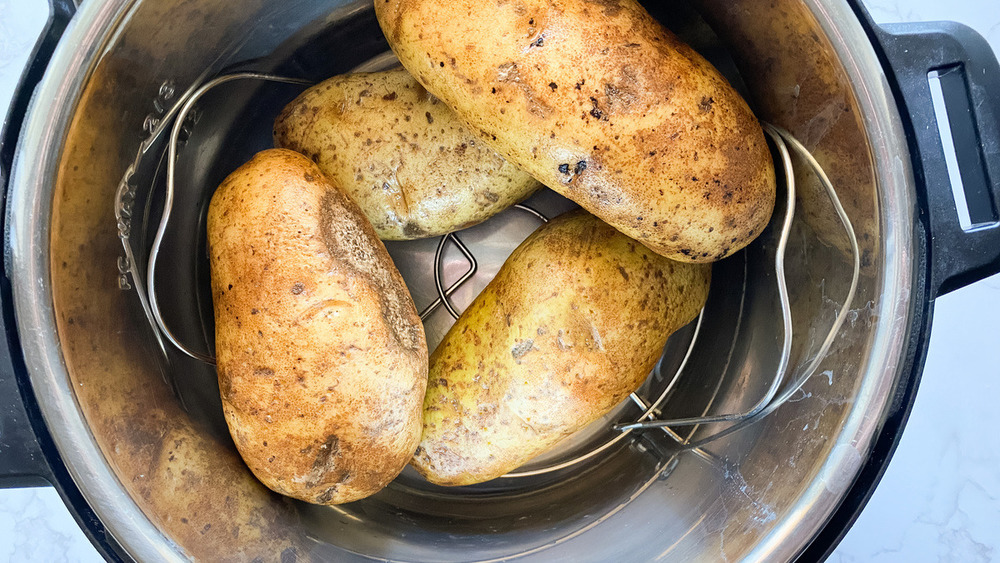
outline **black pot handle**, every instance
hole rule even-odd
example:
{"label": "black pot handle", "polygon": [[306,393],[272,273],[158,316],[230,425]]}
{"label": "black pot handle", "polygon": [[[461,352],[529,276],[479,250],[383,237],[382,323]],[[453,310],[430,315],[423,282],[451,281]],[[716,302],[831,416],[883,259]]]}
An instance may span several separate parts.
{"label": "black pot handle", "polygon": [[[35,429],[44,428],[22,361],[12,308],[11,289],[5,262],[0,272],[0,341],[0,488],[44,485],[54,481],[53,473]],[[75,4],[70,0],[49,0],[50,15],[41,35],[37,41],[7,111],[0,134],[0,185],[2,189],[2,204],[5,210],[11,170],[16,147],[30,99],[45,70],[57,44],[75,11]],[[0,220],[5,222],[6,213],[1,213]],[[4,223],[0,232],[7,232]],[[5,261],[7,256],[0,256],[0,261]]]}
{"label": "black pot handle", "polygon": [[[876,32],[905,117],[909,118],[907,130],[923,217],[930,230],[929,283],[932,296],[938,296],[1000,272],[1000,173],[1000,65],[988,42],[971,28],[954,22],[928,22],[924,23],[882,25]],[[945,106],[955,157],[951,170],[947,162],[934,102],[936,97]],[[952,184],[961,181],[972,225],[964,230],[960,225]]]}

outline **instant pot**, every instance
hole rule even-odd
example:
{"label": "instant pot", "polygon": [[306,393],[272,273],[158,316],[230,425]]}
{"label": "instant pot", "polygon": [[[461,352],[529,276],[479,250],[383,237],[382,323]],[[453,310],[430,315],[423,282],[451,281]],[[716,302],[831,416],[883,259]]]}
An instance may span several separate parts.
{"label": "instant pot", "polygon": [[[717,65],[746,96],[759,119],[791,131],[825,169],[854,228],[856,253],[815,175],[796,166],[797,210],[783,254],[793,341],[787,363],[791,375],[817,372],[767,417],[706,442],[727,427],[724,421],[683,428],[682,440],[658,430],[634,431],[571,464],[513,475],[478,487],[433,487],[408,471],[370,499],[333,507],[312,506],[275,495],[257,482],[239,459],[222,418],[214,368],[170,345],[152,322],[136,263],[147,264],[164,205],[165,136],[156,134],[189,92],[220,74],[251,71],[310,80],[385,63],[387,48],[369,2],[297,0],[156,0],[51,0],[51,16],[11,104],[0,145],[4,203],[0,365],[0,485],[54,485],[99,551],[110,560],[173,560],[586,561],[822,559],[837,544],[876,487],[902,432],[920,379],[935,297],[1000,271],[1000,97],[1000,66],[985,40],[966,27],[948,22],[876,27],[858,1],[841,0],[695,0],[645,7]],[[698,324],[672,338],[652,379],[684,369],[655,414],[668,419],[744,412],[764,397],[778,367],[784,330],[774,268],[779,230],[774,224],[750,247],[714,266],[712,292]],[[203,217],[213,187],[268,142],[273,117],[302,87],[257,82],[219,86],[193,106],[179,141],[173,219],[159,251],[158,304],[165,322],[185,344],[210,353],[213,346]],[[524,213],[520,219],[491,220],[461,236],[487,255],[465,297],[469,300],[537,222]],[[420,268],[433,242],[389,245],[420,309],[435,295]],[[845,323],[824,343],[851,284],[855,260],[858,281]],[[527,203],[552,212],[567,205],[544,194]],[[440,307],[427,330],[439,335],[452,321]]]}

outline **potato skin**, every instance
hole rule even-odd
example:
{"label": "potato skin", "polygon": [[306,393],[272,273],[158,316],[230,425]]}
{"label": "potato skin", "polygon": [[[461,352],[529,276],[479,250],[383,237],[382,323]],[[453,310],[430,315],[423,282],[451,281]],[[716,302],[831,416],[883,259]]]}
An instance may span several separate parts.
{"label": "potato skin", "polygon": [[669,335],[695,318],[708,296],[710,265],[675,262],[660,256],[587,213],[580,211],[562,215],[536,231],[517,248],[487,287],[465,311],[431,356],[428,388],[424,403],[423,436],[412,463],[429,481],[443,485],[466,485],[486,481],[507,473],[604,414],[642,384],[660,356]]}
{"label": "potato skin", "polygon": [[208,235],[215,320],[218,376],[225,416],[238,450],[256,477],[274,491],[312,503],[337,505],[377,493],[403,469],[418,443],[427,369],[427,350],[422,325],[403,281],[382,244],[356,205],[329,181],[310,160],[292,151],[274,149],[261,152],[225,179],[212,198],[208,214]]}
{"label": "potato skin", "polygon": [[659,24],[635,0],[375,0],[376,14],[390,45],[405,67],[432,93],[454,109],[464,121],[506,159],[659,254],[681,261],[707,262],[723,258],[748,244],[767,225],[775,199],[774,167],[761,128],[745,102],[709,63]]}
{"label": "potato skin", "polygon": [[341,75],[327,80],[307,90],[287,106],[274,123],[274,145],[307,155],[338,185],[342,187],[363,210],[383,240],[406,240],[440,235],[477,224],[520,201],[542,186],[532,177],[511,164],[477,138],[444,103],[431,96],[404,68],[385,72]]}

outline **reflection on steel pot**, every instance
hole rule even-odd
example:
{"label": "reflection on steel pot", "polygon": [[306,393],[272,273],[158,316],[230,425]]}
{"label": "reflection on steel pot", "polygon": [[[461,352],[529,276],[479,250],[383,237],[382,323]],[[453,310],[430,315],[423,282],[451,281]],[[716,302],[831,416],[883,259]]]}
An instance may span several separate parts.
{"label": "reflection on steel pot", "polygon": [[[312,506],[282,498],[260,485],[241,462],[224,424],[214,369],[160,341],[137,294],[164,203],[164,135],[150,136],[191,89],[224,72],[249,70],[316,81],[362,65],[384,66],[387,47],[369,3],[249,0],[236,10],[225,0],[87,0],[74,15],[71,2],[54,0],[54,22],[17,98],[1,151],[7,201],[2,310],[10,353],[3,370],[4,413],[25,413],[16,432],[26,454],[0,462],[0,476],[25,481],[32,471],[54,481],[106,557],[146,560],[217,559],[539,560],[786,559],[821,556],[840,538],[877,481],[896,443],[919,377],[934,296],[1000,269],[1000,235],[995,222],[1000,119],[986,91],[1000,91],[996,60],[979,37],[958,26],[875,29],[859,7],[845,0],[701,1],[648,7],[743,90],[759,119],[782,126],[806,144],[833,181],[860,245],[860,277],[848,319],[805,387],[766,419],[705,445],[703,455],[683,449],[663,432],[635,432],[609,443],[610,425],[591,430],[516,475],[471,487],[436,488],[410,469],[370,499],[335,507]],[[751,246],[714,266],[713,287],[700,320],[671,339],[644,392],[667,389],[659,416],[673,418],[746,411],[763,396],[781,358],[783,330],[773,264],[778,232],[774,224]],[[211,90],[193,106],[179,137],[173,217],[159,250],[156,284],[163,320],[182,342],[206,353],[214,349],[203,218],[212,191],[226,175],[270,143],[273,117],[302,90],[298,85],[240,81]],[[803,172],[785,262],[794,339],[789,356],[790,375],[800,374],[813,361],[851,283],[852,257],[844,232],[818,181]],[[953,136],[970,160],[961,161],[966,188],[994,211],[976,231],[963,232],[947,212],[954,209],[927,92],[927,71],[954,67],[960,80],[943,82],[946,103],[967,108]],[[457,307],[469,303],[539,219],[514,208],[459,235],[477,261],[475,275],[450,295]],[[430,240],[387,244],[421,310],[439,295],[429,273],[439,243]],[[442,277],[449,284],[470,268],[465,256],[442,242]],[[527,204],[552,217],[573,205],[545,190]],[[431,347],[454,320],[441,306],[424,320]],[[677,429],[695,441],[723,427],[711,424]],[[564,460],[606,442],[600,453],[567,465]],[[673,386],[663,382],[683,364],[683,374]],[[132,255],[123,257],[121,235],[128,235]]]}

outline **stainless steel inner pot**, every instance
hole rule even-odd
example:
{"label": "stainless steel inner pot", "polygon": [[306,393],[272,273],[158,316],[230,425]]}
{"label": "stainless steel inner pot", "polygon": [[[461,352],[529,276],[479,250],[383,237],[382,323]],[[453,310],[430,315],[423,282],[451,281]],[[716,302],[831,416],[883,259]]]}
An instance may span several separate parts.
{"label": "stainless steel inner pot", "polygon": [[[250,0],[237,8],[222,0],[87,0],[74,18],[38,88],[24,127],[10,193],[11,274],[24,356],[44,418],[76,483],[114,538],[136,559],[361,559],[417,561],[509,560],[791,559],[809,543],[851,485],[888,406],[910,322],[914,207],[908,154],[897,111],[879,62],[857,18],[844,2],[809,0],[748,1],[704,0],[648,9],[745,87],[759,118],[786,127],[806,144],[828,172],[855,226],[862,250],[861,280],[851,315],[815,376],[794,399],[758,424],[709,444],[710,459],[682,451],[659,430],[633,435],[597,456],[557,472],[454,489],[432,486],[408,471],[373,498],[337,507],[313,506],[279,497],[257,483],[236,454],[222,419],[214,370],[171,349],[163,356],[134,293],[119,287],[120,244],[113,214],[115,192],[150,126],[178,93],[225,69],[253,69],[318,80],[345,71],[387,51],[369,3]],[[300,89],[270,84],[219,88],[201,102],[180,155],[178,201],[160,266],[165,319],[190,341],[211,348],[203,216],[212,188],[256,151],[268,147],[273,117]],[[776,237],[772,226],[750,248],[716,265],[702,327],[681,381],[666,400],[664,417],[737,412],[757,402],[777,367],[782,333],[773,268]],[[814,178],[799,174],[798,214],[786,257],[795,334],[791,375],[811,361],[847,290],[851,269],[842,229]],[[512,210],[462,235],[485,256],[478,277],[454,297],[466,304],[536,223]],[[425,262],[432,242],[389,245],[420,309],[433,295]],[[163,194],[141,196],[133,228],[140,248],[148,252]],[[669,342],[661,366],[674,366],[693,335],[688,329]],[[427,321],[432,347],[451,321],[443,310]],[[571,205],[549,193],[531,202],[551,215]],[[155,165],[136,191],[141,195],[163,179]],[[719,429],[693,428],[694,439]],[[455,254],[445,268],[464,268]]]}

